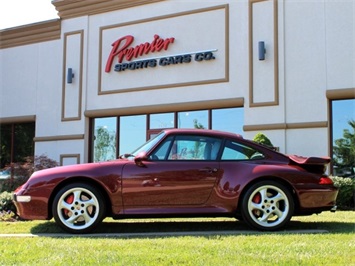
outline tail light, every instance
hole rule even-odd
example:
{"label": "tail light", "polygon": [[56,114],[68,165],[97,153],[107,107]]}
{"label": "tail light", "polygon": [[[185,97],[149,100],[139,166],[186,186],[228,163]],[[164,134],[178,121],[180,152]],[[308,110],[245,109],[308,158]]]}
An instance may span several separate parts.
{"label": "tail light", "polygon": [[333,183],[332,179],[326,176],[322,176],[319,181],[319,184],[322,185],[332,185]]}

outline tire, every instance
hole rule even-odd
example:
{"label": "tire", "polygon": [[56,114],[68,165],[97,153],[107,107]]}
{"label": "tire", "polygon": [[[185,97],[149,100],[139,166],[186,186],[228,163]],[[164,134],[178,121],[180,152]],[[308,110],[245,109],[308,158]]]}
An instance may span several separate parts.
{"label": "tire", "polygon": [[83,183],[72,183],[62,188],[55,196],[52,207],[53,215],[56,222],[59,226],[67,232],[76,234],[92,232],[103,219],[105,215],[105,209],[104,198],[99,190],[90,185]]}
{"label": "tire", "polygon": [[294,203],[293,198],[289,190],[284,186],[274,181],[262,181],[251,186],[246,192],[242,200],[242,207],[241,211],[243,219],[248,225],[256,229],[264,231],[271,231],[280,229],[288,223],[293,215],[294,207]]}

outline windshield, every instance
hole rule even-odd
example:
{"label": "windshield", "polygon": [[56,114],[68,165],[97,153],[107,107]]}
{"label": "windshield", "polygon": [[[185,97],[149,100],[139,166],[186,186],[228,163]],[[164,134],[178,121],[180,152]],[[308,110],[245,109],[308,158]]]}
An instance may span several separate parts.
{"label": "windshield", "polygon": [[153,146],[154,147],[164,136],[165,134],[166,133],[162,132],[158,134],[158,135],[151,139],[147,142],[132,152],[130,155],[133,157],[137,156],[140,152],[147,152],[151,150]]}

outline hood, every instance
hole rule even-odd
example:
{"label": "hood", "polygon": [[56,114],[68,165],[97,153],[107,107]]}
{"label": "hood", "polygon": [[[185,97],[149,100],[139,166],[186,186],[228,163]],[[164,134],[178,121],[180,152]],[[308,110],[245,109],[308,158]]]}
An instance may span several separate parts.
{"label": "hood", "polygon": [[121,160],[116,160],[105,162],[91,163],[63,166],[40,170],[33,173],[30,179],[34,179],[43,178],[47,179],[56,178],[62,178],[79,175],[89,177],[94,177],[106,175],[115,172],[120,172],[120,166],[124,165],[129,161],[125,160]]}

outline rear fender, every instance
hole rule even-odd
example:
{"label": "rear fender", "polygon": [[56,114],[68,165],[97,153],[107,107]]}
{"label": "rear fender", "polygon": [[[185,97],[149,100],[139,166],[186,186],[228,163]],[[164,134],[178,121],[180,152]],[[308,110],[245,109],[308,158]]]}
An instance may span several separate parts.
{"label": "rear fender", "polygon": [[239,211],[241,207],[242,202],[245,194],[248,189],[256,183],[262,181],[268,180],[273,181],[275,181],[281,184],[287,188],[292,195],[293,199],[294,199],[295,209],[298,209],[299,207],[299,200],[298,196],[293,187],[290,183],[285,180],[285,179],[274,176],[262,176],[258,178],[247,184],[242,190],[239,198],[238,199],[238,205],[237,210]]}

